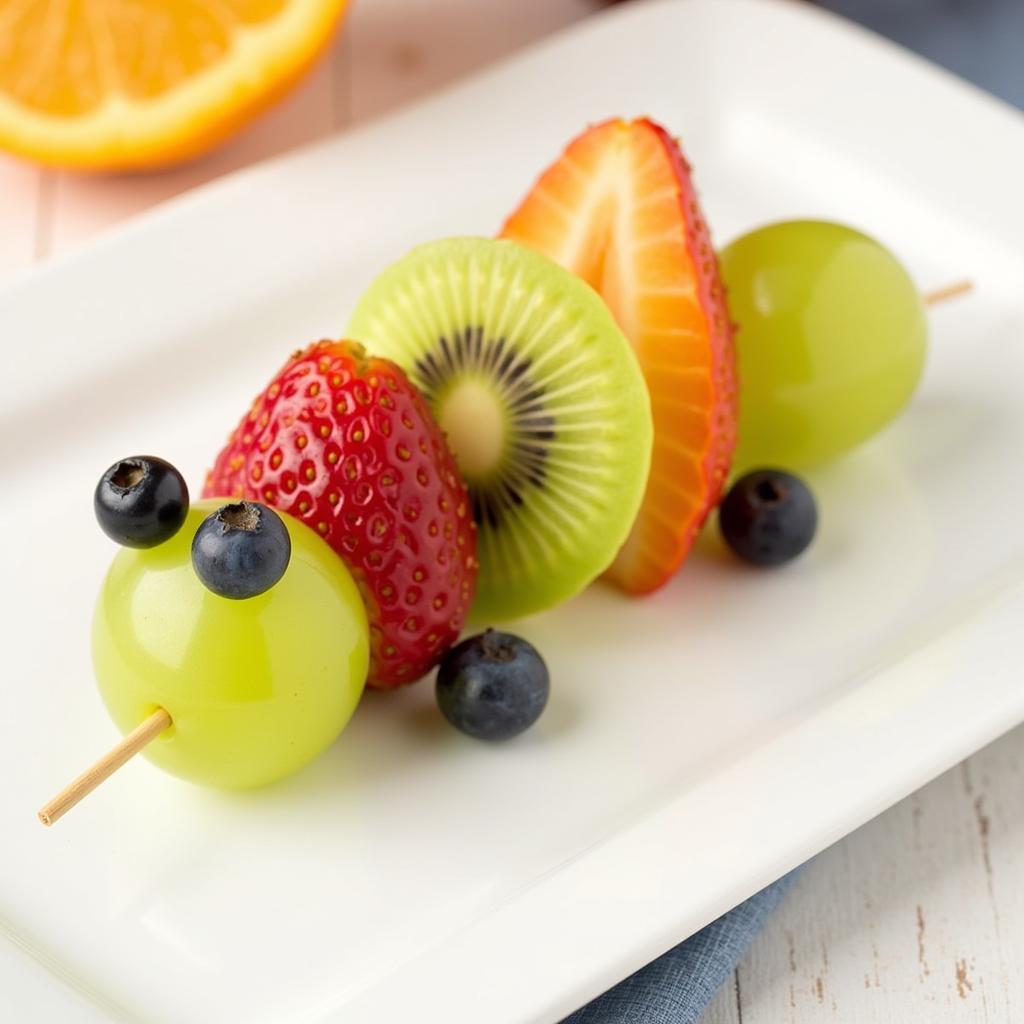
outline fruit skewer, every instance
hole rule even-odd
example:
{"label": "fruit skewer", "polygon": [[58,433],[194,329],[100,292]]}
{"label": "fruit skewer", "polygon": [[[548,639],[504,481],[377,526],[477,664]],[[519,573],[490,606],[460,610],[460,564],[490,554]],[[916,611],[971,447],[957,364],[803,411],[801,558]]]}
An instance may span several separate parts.
{"label": "fruit skewer", "polygon": [[[196,562],[196,545],[192,544],[192,562],[196,575],[206,589],[223,598],[246,598],[260,595],[281,579],[288,564],[290,546],[287,535],[293,530],[262,505],[246,502],[220,507],[196,532],[196,541],[220,522],[219,533],[210,534],[212,546],[209,560]],[[96,495],[97,515],[105,532],[126,547],[148,548],[166,544],[184,524],[189,513],[187,489],[177,470],[160,460],[141,458],[119,462],[102,479]],[[129,703],[119,699],[115,686],[113,698],[105,691],[113,715],[128,735],[38,810],[38,819],[49,827],[130,760],[171,729],[176,722],[171,712],[156,701],[148,701],[146,716],[138,722],[138,711],[124,712]],[[179,764],[174,755],[153,755],[153,759],[180,775],[231,787],[254,784],[288,773],[299,764],[276,763],[268,770],[247,770],[227,776],[207,750],[198,749]],[[266,522],[258,578],[221,578],[225,570],[216,568],[218,547],[226,533],[237,545],[252,546],[256,538],[247,535],[255,528],[221,518],[230,511],[234,517],[257,523],[264,512],[276,522],[276,542],[270,539],[272,522]],[[971,292],[974,284],[965,279],[921,294],[920,302],[929,307]],[[303,743],[310,748],[302,763],[321,749],[323,737],[304,737]],[[332,343],[322,343],[311,352],[323,362]],[[342,716],[336,724],[339,732],[352,708],[340,709]],[[268,575],[268,556],[274,555],[280,564]],[[319,551],[306,550],[302,560],[318,560]],[[322,695],[314,693],[308,698],[314,703],[321,702]],[[215,570],[209,576],[203,567]],[[299,545],[308,549],[309,540]],[[366,674],[355,672],[361,680]],[[186,717],[194,711],[188,707]]]}

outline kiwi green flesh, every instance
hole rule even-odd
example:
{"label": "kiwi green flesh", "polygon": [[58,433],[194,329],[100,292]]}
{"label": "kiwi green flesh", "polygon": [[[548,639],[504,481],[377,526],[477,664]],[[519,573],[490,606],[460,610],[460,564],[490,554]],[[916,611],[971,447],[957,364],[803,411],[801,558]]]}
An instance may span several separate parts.
{"label": "kiwi green flesh", "polygon": [[600,297],[584,282],[539,254],[506,240],[451,239],[420,246],[379,276],[360,300],[347,332],[376,353],[398,362],[423,393],[447,436],[469,487],[478,528],[479,576],[474,619],[515,619],[553,606],[579,592],[610,565],[631,527],[640,505],[649,469],[652,435],[649,398],[634,354]]}

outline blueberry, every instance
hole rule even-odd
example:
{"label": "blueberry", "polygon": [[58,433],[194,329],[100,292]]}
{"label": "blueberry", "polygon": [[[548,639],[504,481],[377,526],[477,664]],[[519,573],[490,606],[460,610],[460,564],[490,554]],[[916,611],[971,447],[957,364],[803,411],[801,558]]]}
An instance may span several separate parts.
{"label": "blueberry", "polygon": [[180,472],[166,461],[152,456],[138,456],[124,459],[114,464],[103,474],[94,492],[94,510],[100,526],[109,537],[121,545],[134,548],[151,548],[163,543],[176,534],[185,520],[189,505],[188,488]]}
{"label": "blueberry", "polygon": [[226,598],[243,599],[254,597],[270,589],[282,578],[290,560],[291,542],[286,526],[276,512],[261,504],[242,501],[224,506],[209,515],[198,528],[192,543],[191,554],[193,566],[201,582],[214,593]]}
{"label": "blueberry", "polygon": [[814,536],[817,524],[817,511],[814,497],[805,483],[793,474],[774,469],[762,469],[745,474],[731,487],[719,510],[719,525],[723,538],[734,553],[747,562],[760,566],[776,566],[794,559],[807,548]]}
{"label": "blueberry", "polygon": [[450,723],[466,734],[481,740],[505,740],[520,734],[537,720],[547,703],[550,688],[548,669],[536,649],[521,637],[488,629],[483,633],[467,639],[450,650],[442,661],[437,675],[436,692],[439,707]]}

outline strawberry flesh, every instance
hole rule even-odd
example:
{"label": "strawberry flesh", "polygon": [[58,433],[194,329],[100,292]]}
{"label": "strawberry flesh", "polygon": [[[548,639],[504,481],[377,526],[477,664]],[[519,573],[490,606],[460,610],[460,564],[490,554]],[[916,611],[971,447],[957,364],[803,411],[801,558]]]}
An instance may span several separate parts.
{"label": "strawberry flesh", "polygon": [[502,229],[502,236],[533,247],[582,277],[601,294],[637,353],[651,395],[655,434],[651,470],[643,505],[630,535],[606,576],[629,593],[647,593],[663,585],[683,563],[703,522],[720,498],[736,440],[737,396],[733,335],[714,249],[690,179],[690,169],[677,144],[662,127],[649,120],[612,120],[596,125],[577,138],[542,176]]}

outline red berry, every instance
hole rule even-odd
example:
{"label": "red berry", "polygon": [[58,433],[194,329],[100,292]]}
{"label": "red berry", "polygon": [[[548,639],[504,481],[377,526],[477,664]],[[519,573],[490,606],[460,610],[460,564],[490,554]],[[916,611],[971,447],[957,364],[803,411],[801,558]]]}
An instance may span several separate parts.
{"label": "red berry", "polygon": [[421,396],[402,371],[389,360],[370,357],[357,342],[323,340],[294,355],[247,412],[208,474],[203,496],[246,498],[283,510],[319,532],[346,563],[366,600],[371,636],[370,686],[389,688],[414,681],[430,670],[458,637],[473,597],[477,570],[476,535],[467,492],[443,435]]}

